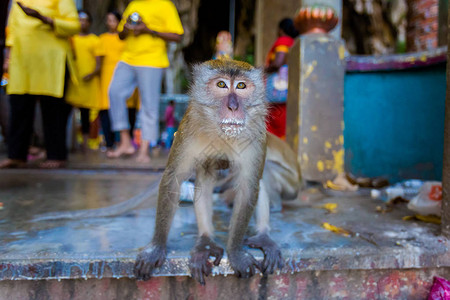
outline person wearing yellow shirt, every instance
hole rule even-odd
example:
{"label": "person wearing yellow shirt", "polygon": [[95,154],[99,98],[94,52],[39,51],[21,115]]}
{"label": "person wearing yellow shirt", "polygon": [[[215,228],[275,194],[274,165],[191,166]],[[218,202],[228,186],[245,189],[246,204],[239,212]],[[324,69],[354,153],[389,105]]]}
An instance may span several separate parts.
{"label": "person wearing yellow shirt", "polygon": [[99,77],[102,63],[103,52],[100,46],[100,39],[94,34],[90,33],[90,28],[92,21],[91,15],[87,11],[79,10],[79,19],[81,26],[81,32],[72,38],[72,45],[75,55],[75,62],[78,72],[78,85],[70,84],[67,95],[67,101],[75,107],[79,108],[81,116],[81,129],[83,137],[83,149],[86,150],[88,146],[88,141],[90,130],[90,110],[100,110],[108,108],[108,104],[101,101],[100,85],[100,81]]}
{"label": "person wearing yellow shirt", "polygon": [[150,163],[149,146],[155,146],[159,135],[159,100],[163,70],[169,66],[166,46],[166,42],[180,42],[184,31],[177,11],[173,3],[168,0],[133,0],[127,7],[118,28],[120,38],[125,40],[125,49],[117,66],[109,89],[110,101],[110,113],[113,130],[120,132],[120,145],[113,151],[106,152],[108,157],[115,158],[135,152],[128,129],[129,125],[126,110],[126,101],[132,94],[137,85],[141,99],[141,111],[140,116],[142,135],[142,141],[136,161],[143,163]]}
{"label": "person wearing yellow shirt", "polygon": [[[101,46],[103,49],[103,59],[100,77],[101,89],[101,100],[103,109],[99,113],[103,134],[105,138],[106,146],[108,150],[112,149],[114,142],[114,135],[111,129],[109,114],[109,107],[110,101],[108,93],[110,85],[116,65],[120,60],[120,58],[125,46],[125,42],[119,38],[117,29],[122,16],[117,12],[108,12],[106,19],[106,24],[108,31],[99,36]],[[139,105],[139,95],[137,89],[127,101],[129,124],[130,122],[130,135],[133,136],[133,132],[136,116],[136,111]]]}
{"label": "person wearing yellow shirt", "polygon": [[42,114],[47,160],[39,165],[43,168],[56,168],[63,167],[67,159],[66,134],[67,120],[72,108],[64,101],[64,86],[69,77],[73,80],[77,80],[73,76],[75,71],[68,37],[79,32],[80,26],[75,5],[73,0],[23,0],[13,1],[8,21],[9,34],[6,40],[7,51],[3,69],[9,73],[7,92],[10,96],[10,119],[8,153],[8,158],[0,163],[0,168],[7,168],[16,167],[26,162],[29,145],[33,129],[33,122],[36,102],[39,98]]}

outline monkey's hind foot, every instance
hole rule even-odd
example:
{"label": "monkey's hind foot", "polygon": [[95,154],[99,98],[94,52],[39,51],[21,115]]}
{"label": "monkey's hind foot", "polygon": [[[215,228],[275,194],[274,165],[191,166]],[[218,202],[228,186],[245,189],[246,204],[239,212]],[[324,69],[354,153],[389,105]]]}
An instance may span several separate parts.
{"label": "monkey's hind foot", "polygon": [[282,257],[281,251],[277,244],[271,239],[267,233],[262,233],[251,237],[245,240],[244,244],[252,248],[256,248],[261,250],[264,254],[264,259],[261,264],[261,270],[263,274],[272,274],[276,268],[281,269],[283,268],[285,264]]}
{"label": "monkey's hind foot", "polygon": [[137,280],[149,280],[151,276],[153,269],[157,268],[162,266],[166,258],[166,248],[162,246],[156,246],[150,245],[140,252],[137,257],[134,268],[134,274]]}
{"label": "monkey's hind foot", "polygon": [[215,257],[213,264],[218,267],[223,256],[224,250],[219,246],[210,238],[206,236],[202,236],[197,239],[197,241],[195,245],[191,252],[190,267],[191,276],[195,278],[201,285],[205,285],[205,277],[211,274],[212,269],[212,265],[210,261],[209,262],[209,257]]}
{"label": "monkey's hind foot", "polygon": [[228,251],[228,255],[230,264],[235,273],[239,277],[244,278],[248,278],[254,275],[256,270],[255,268],[259,269],[261,268],[259,262],[250,254],[246,251],[241,249],[242,250],[238,250]]}

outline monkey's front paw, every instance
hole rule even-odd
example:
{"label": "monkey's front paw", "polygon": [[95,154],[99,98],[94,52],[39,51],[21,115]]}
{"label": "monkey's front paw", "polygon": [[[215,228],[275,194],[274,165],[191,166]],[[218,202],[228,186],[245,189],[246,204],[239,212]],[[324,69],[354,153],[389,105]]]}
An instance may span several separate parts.
{"label": "monkey's front paw", "polygon": [[137,257],[134,268],[134,274],[137,280],[146,280],[150,279],[151,274],[154,268],[157,268],[162,266],[166,258],[166,248],[159,246],[149,246],[140,252]]}
{"label": "monkey's front paw", "polygon": [[270,238],[268,234],[259,234],[245,240],[244,243],[245,244],[252,248],[257,248],[263,251],[264,255],[264,259],[261,265],[261,271],[265,274],[272,274],[276,268],[282,269],[284,266],[284,262],[281,253],[281,251],[277,244]]}
{"label": "monkey's front paw", "polygon": [[228,255],[230,264],[233,269],[238,277],[247,278],[252,277],[255,273],[256,268],[261,269],[259,262],[250,254],[243,250],[237,250],[233,251],[228,251]]}
{"label": "monkey's front paw", "polygon": [[190,270],[191,274],[201,285],[205,284],[205,277],[211,274],[212,269],[212,265],[210,261],[209,262],[209,257],[216,257],[213,263],[216,267],[219,265],[224,252],[223,248],[219,246],[208,237],[206,236],[202,236],[197,240],[196,244],[191,252],[190,266]]}

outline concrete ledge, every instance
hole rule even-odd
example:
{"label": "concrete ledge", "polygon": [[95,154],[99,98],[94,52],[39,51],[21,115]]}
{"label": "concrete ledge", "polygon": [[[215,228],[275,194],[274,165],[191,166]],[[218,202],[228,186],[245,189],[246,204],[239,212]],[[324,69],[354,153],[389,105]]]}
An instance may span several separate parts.
{"label": "concrete ledge", "polygon": [[[122,201],[125,195],[129,196],[137,194],[155,179],[154,175],[114,173],[78,172],[30,172],[26,170],[2,171],[0,175],[0,198],[4,203],[5,209],[0,212],[0,280],[37,280],[46,279],[133,278],[132,271],[135,257],[140,247],[144,246],[152,237],[156,198],[152,197],[143,208],[118,217],[67,221],[35,222],[30,221],[35,214],[53,210],[92,208]],[[374,211],[380,203],[365,196],[341,197],[319,199],[308,205],[293,203],[271,216],[272,236],[282,249],[287,266],[279,273],[287,275],[311,271],[387,270],[396,269],[433,269],[450,267],[450,259],[447,240],[439,236],[439,225],[401,220],[402,216],[411,215],[404,206],[396,207],[391,213],[379,214]],[[190,251],[195,241],[197,231],[193,206],[188,205],[179,208],[168,241],[168,259],[162,268],[155,271],[154,276],[189,276],[188,264]],[[230,211],[226,206],[218,205],[215,211],[214,220],[219,244],[225,245]],[[351,236],[341,236],[326,230],[322,226],[323,221],[341,227],[351,232]],[[233,273],[225,256],[220,266],[213,268],[214,275],[228,275]],[[317,206],[329,202],[338,203],[338,213],[331,214]],[[257,259],[263,259],[261,251],[250,250]],[[41,195],[34,198],[30,195]]]}

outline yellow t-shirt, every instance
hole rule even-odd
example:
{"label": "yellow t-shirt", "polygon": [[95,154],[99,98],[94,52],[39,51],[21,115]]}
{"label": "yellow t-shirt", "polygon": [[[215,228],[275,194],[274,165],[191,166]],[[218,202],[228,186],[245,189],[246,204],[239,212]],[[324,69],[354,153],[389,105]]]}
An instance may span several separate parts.
{"label": "yellow t-shirt", "polygon": [[83,77],[93,72],[96,66],[96,56],[103,56],[103,50],[100,46],[100,40],[95,34],[90,34],[88,35],[77,35],[73,37],[72,44],[75,55],[75,64],[78,71],[78,85],[70,84],[67,93],[67,101],[74,106],[84,108],[98,109],[100,110],[109,108],[105,107],[101,100],[100,85],[100,81],[98,76],[96,76],[87,82],[83,80]]}
{"label": "yellow t-shirt", "polygon": [[[116,66],[119,61],[125,46],[125,42],[119,38],[117,33],[104,33],[99,36],[101,46],[103,50],[103,60],[100,79],[101,91],[101,107],[109,108],[110,103],[109,96],[109,86],[111,82],[114,72]],[[139,104],[139,95],[136,90],[131,97],[127,100],[127,106],[131,108],[137,108]]]}
{"label": "yellow t-shirt", "polygon": [[[172,2],[168,0],[133,0],[127,7],[118,28],[119,32],[123,30],[124,25],[130,15],[135,12],[139,14],[143,21],[149,29],[159,32],[180,34],[184,34],[184,31],[176,8]],[[167,56],[166,43],[163,39],[147,34],[142,34],[138,36],[134,36],[132,32],[125,39],[126,44],[125,49],[122,55],[121,60],[126,63],[135,66],[145,66],[157,68],[165,68],[169,66],[169,61]]]}
{"label": "yellow t-shirt", "polygon": [[100,40],[101,47],[103,48],[103,54],[104,54],[102,66],[100,79],[101,89],[101,105],[104,107],[109,108],[109,96],[108,92],[110,83],[116,66],[118,62],[123,51],[125,45],[124,41],[120,40],[117,33],[114,34],[110,33],[104,33],[99,36]]}

